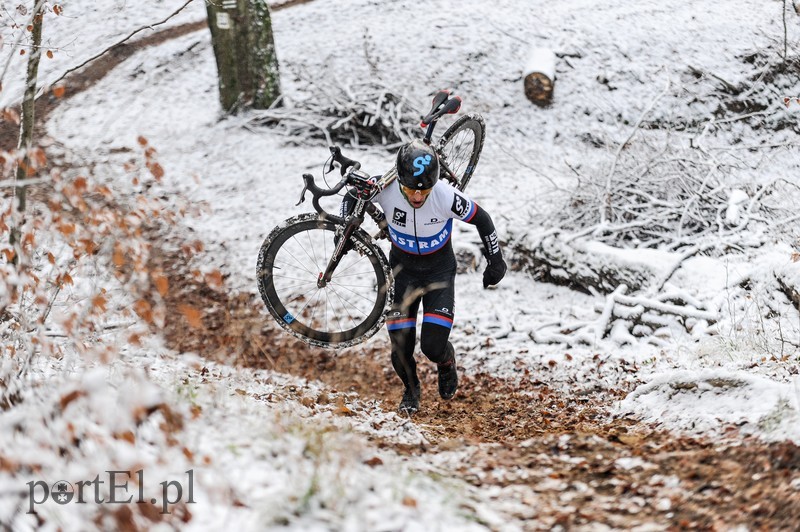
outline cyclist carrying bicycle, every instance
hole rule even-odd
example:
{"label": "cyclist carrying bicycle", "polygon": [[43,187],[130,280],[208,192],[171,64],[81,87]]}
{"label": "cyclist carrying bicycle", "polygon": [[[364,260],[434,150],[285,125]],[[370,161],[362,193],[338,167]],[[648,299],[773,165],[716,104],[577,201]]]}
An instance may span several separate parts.
{"label": "cyclist carrying bicycle", "polygon": [[[422,303],[423,313],[420,340],[422,353],[438,366],[438,392],[445,401],[450,399],[457,393],[458,381],[454,348],[449,339],[454,317],[454,282],[456,271],[456,261],[451,240],[453,218],[476,226],[482,241],[488,264],[483,276],[484,288],[497,284],[505,275],[507,267],[503,259],[494,225],[489,214],[463,193],[439,178],[439,163],[435,149],[423,141],[414,140],[400,149],[397,156],[398,178],[371,200],[380,206],[386,216],[392,246],[389,259],[394,273],[394,299],[386,322],[392,346],[391,355],[392,365],[405,386],[399,410],[411,414],[419,410],[421,392],[414,355],[418,309]],[[343,215],[351,210],[354,198],[347,194],[342,206]]]}

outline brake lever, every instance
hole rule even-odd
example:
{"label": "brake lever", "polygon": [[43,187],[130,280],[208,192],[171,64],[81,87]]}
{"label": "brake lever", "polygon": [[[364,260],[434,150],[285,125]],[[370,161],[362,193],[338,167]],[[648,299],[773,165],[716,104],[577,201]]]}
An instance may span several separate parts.
{"label": "brake lever", "polygon": [[329,146],[329,150],[331,154],[330,163],[327,172],[328,173],[332,172],[335,168],[334,162],[335,164],[337,157],[341,152],[339,147],[333,146]]}
{"label": "brake lever", "polygon": [[308,178],[314,179],[312,178],[314,177],[309,174],[305,174],[303,175],[304,181],[304,186],[301,192],[300,200],[296,204],[295,206],[298,206],[305,202],[305,194],[308,189],[308,181],[307,177]]}

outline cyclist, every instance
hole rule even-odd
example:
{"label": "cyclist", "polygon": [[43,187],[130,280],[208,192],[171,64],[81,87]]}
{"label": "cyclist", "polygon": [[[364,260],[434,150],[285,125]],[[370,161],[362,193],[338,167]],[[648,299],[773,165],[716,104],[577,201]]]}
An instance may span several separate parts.
{"label": "cyclist", "polygon": [[[488,265],[483,274],[483,288],[499,283],[508,269],[503,259],[494,225],[489,214],[456,188],[439,179],[439,163],[435,150],[423,141],[414,140],[400,149],[397,156],[398,178],[373,198],[386,215],[392,247],[389,258],[394,274],[395,287],[393,304],[386,322],[391,342],[391,359],[393,367],[405,386],[399,410],[410,414],[418,412],[421,392],[414,355],[417,317],[420,303],[424,306],[420,339],[422,353],[437,365],[439,395],[447,401],[457,393],[458,381],[454,349],[449,339],[454,317],[454,282],[456,271],[456,260],[451,241],[453,218],[475,225],[482,240]],[[344,214],[350,211],[354,199],[347,194],[342,207]]]}

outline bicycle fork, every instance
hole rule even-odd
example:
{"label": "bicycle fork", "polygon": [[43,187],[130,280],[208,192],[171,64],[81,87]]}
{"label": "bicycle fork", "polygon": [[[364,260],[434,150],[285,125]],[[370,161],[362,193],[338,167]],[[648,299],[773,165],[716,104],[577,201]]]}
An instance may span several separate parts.
{"label": "bicycle fork", "polygon": [[331,280],[335,269],[338,265],[341,259],[346,253],[345,248],[355,228],[359,226],[363,220],[355,216],[350,218],[346,225],[324,272],[320,272],[317,284],[318,288],[324,288]]}
{"label": "bicycle fork", "polygon": [[331,280],[335,269],[338,265],[341,259],[348,251],[346,247],[355,229],[361,226],[364,220],[364,215],[366,211],[371,216],[382,232],[388,230],[388,224],[383,214],[377,209],[373,203],[360,199],[357,202],[352,215],[347,218],[345,225],[340,238],[324,272],[320,272],[317,283],[318,288],[324,288]]}

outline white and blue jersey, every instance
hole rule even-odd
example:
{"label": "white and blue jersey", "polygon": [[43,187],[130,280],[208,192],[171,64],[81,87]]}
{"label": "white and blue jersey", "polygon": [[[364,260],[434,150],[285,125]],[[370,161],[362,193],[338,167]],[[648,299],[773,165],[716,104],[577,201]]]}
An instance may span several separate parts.
{"label": "white and blue jersey", "polygon": [[454,218],[470,223],[479,208],[471,199],[448,183],[438,180],[424,204],[416,209],[411,206],[401,192],[399,182],[395,180],[375,197],[372,201],[379,204],[385,214],[393,247],[412,255],[428,255],[441,250],[450,242]]}

